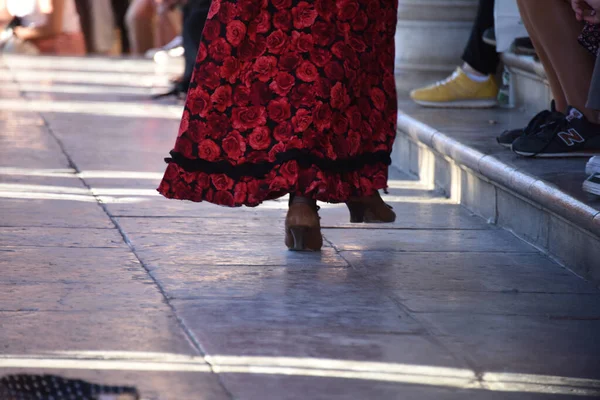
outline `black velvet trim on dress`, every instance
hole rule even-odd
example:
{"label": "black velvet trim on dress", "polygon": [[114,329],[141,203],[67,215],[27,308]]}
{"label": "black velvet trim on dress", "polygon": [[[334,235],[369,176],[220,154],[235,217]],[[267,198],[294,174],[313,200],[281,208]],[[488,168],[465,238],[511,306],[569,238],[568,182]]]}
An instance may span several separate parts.
{"label": "black velvet trim on dress", "polygon": [[175,163],[188,172],[204,172],[208,174],[225,174],[230,177],[235,179],[245,177],[263,178],[276,166],[292,160],[298,161],[300,168],[308,168],[314,165],[325,171],[337,173],[341,173],[352,172],[360,169],[366,165],[371,165],[383,163],[390,166],[391,162],[390,152],[384,151],[363,154],[355,157],[337,160],[324,159],[308,153],[299,149],[295,149],[276,155],[276,162],[246,163],[239,165],[233,165],[226,161],[211,162],[203,159],[189,159],[185,157],[180,153],[173,151],[170,152],[171,158],[165,158],[165,163]]}

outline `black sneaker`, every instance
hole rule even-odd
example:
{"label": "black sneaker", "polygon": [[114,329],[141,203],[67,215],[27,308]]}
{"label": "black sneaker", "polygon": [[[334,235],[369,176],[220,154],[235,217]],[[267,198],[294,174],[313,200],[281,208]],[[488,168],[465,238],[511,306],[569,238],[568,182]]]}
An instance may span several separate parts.
{"label": "black sneaker", "polygon": [[512,150],[517,154],[528,157],[544,157],[548,158],[567,157],[576,157],[591,156],[600,154],[600,125],[591,123],[586,118],[580,111],[573,107],[569,107],[566,116],[562,119],[550,124],[546,124],[539,132],[533,135],[521,136],[512,144]]}
{"label": "black sneaker", "polygon": [[514,50],[516,54],[532,56],[537,55],[532,42],[529,37],[516,38],[514,44]]}
{"label": "black sneaker", "polygon": [[497,142],[502,146],[510,148],[515,140],[522,136],[536,134],[545,125],[564,118],[564,114],[556,110],[554,99],[551,103],[550,110],[546,110],[542,111],[532,118],[531,120],[525,128],[509,130],[505,131],[497,137]]}

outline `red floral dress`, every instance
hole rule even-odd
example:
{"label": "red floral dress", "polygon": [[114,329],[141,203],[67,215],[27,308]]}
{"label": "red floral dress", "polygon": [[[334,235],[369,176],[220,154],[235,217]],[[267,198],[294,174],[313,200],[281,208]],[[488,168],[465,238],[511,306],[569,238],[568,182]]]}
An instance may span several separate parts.
{"label": "red floral dress", "polygon": [[264,201],[295,193],[327,202],[343,202],[352,196],[364,196],[387,187],[387,174],[396,128],[397,106],[394,72],[394,37],[397,18],[397,0],[243,0],[235,1],[213,0],[204,32],[176,143],[158,191],[169,198],[209,202],[226,206],[255,206]]}

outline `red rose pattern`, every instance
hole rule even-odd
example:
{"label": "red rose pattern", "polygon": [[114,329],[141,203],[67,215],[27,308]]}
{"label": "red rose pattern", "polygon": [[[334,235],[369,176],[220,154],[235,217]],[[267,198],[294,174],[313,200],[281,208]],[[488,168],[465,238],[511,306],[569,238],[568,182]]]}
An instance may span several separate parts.
{"label": "red rose pattern", "polygon": [[[369,195],[387,185],[388,161],[375,155],[391,153],[396,129],[396,95],[394,73],[394,41],[397,0],[213,0],[201,42],[195,70],[173,153],[190,163],[198,162],[199,167],[189,171],[172,160],[157,191],[169,198],[196,201],[206,201],[225,206],[253,206],[289,193],[303,194],[325,202],[344,202],[351,196]],[[354,165],[349,169],[329,167],[336,162]],[[258,174],[250,171],[267,164],[269,169]]]}

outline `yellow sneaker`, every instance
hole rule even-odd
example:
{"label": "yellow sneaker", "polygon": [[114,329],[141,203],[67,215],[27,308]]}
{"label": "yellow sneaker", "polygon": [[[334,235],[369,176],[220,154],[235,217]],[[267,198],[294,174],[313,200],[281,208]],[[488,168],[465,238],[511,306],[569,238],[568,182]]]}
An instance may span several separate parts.
{"label": "yellow sneaker", "polygon": [[489,108],[497,105],[498,86],[491,75],[485,82],[476,82],[472,80],[465,74],[460,66],[451,76],[444,80],[423,88],[417,89],[411,92],[410,97],[417,103],[423,106],[430,107],[483,108]]}

